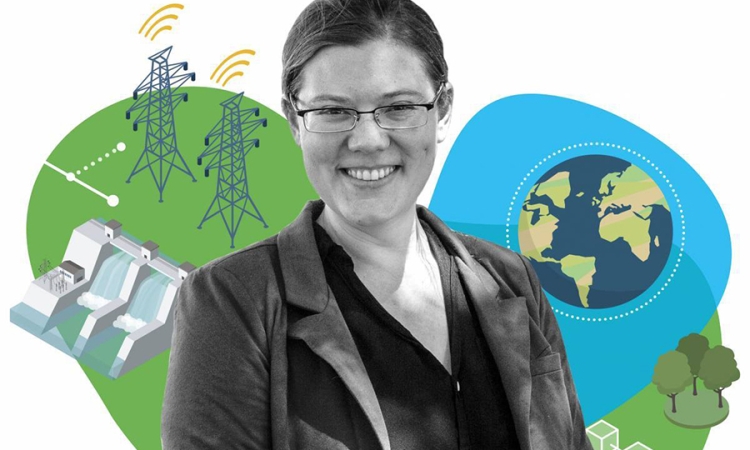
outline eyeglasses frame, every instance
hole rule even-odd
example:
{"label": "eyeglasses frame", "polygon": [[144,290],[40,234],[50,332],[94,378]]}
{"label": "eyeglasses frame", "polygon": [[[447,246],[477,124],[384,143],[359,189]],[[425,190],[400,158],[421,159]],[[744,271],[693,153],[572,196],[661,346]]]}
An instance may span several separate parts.
{"label": "eyeglasses frame", "polygon": [[[442,82],[432,101],[428,103],[420,103],[416,104],[410,103],[405,104],[381,106],[369,111],[359,111],[353,108],[341,107],[333,107],[315,108],[302,110],[298,110],[290,95],[289,101],[297,116],[302,117],[304,126],[306,130],[312,133],[320,133],[324,134],[346,132],[353,130],[357,125],[362,114],[373,114],[374,121],[381,129],[388,130],[405,130],[418,128],[425,125],[423,124],[415,127],[397,128],[387,128],[382,126],[376,117],[375,112],[379,110],[389,108],[401,106],[424,107],[429,111],[433,109],[445,87],[445,82]],[[312,112],[328,110],[330,109],[352,111],[356,113],[354,122],[351,128],[345,130],[331,131],[312,131],[308,129],[304,118],[305,114]]]}

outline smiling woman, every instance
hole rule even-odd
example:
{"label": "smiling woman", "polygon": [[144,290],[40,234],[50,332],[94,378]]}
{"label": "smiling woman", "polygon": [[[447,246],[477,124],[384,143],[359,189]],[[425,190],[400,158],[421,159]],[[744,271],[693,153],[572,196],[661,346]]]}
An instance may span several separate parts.
{"label": "smiling woman", "polygon": [[[295,140],[302,149],[307,173],[313,186],[325,203],[324,217],[335,214],[336,218],[358,227],[368,227],[384,236],[391,234],[394,226],[409,229],[414,222],[416,200],[430,175],[434,162],[437,143],[443,139],[450,116],[450,102],[445,102],[443,108],[432,108],[435,99],[439,100],[417,51],[388,39],[380,39],[355,46],[334,46],[321,49],[305,66],[295,108],[302,106],[303,121],[292,115],[290,122]],[[341,132],[320,132],[310,126],[321,127],[326,123],[341,124],[340,119],[321,119],[321,115],[309,116],[321,111],[351,118]],[[398,106],[411,109],[410,114],[395,110]],[[379,170],[390,171],[389,176],[380,177]],[[449,84],[444,95],[450,97],[452,90]],[[372,112],[364,115],[356,109]]]}
{"label": "smiling woman", "polygon": [[517,254],[477,238],[455,233],[416,201],[432,171],[437,145],[444,139],[450,120],[453,95],[440,37],[427,13],[409,0],[316,0],[302,12],[291,30],[284,49],[283,108],[303,157],[307,175],[322,200],[308,204],[297,219],[278,235],[208,264],[190,275],[180,288],[161,432],[165,448],[446,449],[470,448],[541,449],[590,449],[558,326],[529,262]]}

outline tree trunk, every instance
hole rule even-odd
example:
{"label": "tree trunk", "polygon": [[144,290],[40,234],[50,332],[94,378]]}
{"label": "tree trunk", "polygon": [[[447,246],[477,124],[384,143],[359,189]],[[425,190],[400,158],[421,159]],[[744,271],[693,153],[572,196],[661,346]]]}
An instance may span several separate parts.
{"label": "tree trunk", "polygon": [[718,406],[719,408],[723,408],[723,400],[722,393],[723,389],[719,389],[714,391],[718,393],[719,401]]}
{"label": "tree trunk", "polygon": [[672,401],[672,413],[676,413],[677,412],[676,405],[676,395],[678,394],[673,394],[668,396],[671,397]]}
{"label": "tree trunk", "polygon": [[696,396],[697,396],[697,376],[694,376],[693,381],[693,395]]}

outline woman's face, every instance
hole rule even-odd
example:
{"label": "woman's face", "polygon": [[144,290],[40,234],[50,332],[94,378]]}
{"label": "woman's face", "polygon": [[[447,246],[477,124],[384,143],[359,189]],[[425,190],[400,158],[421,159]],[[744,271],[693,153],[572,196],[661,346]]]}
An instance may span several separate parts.
{"label": "woman's face", "polygon": [[[361,115],[356,127],[351,131],[332,133],[314,133],[306,130],[300,117],[289,117],[295,140],[302,150],[306,172],[313,186],[329,208],[348,223],[359,227],[376,226],[410,213],[433,168],[437,144],[444,139],[450,116],[450,105],[441,110],[437,106],[428,112],[428,122],[421,127],[402,130],[386,130],[379,127],[371,114]],[[322,49],[305,65],[302,74],[297,106],[299,110],[328,107],[346,107],[366,112],[387,105],[430,102],[436,94],[419,54],[410,48],[389,40],[376,40],[357,46],[333,46]]]}

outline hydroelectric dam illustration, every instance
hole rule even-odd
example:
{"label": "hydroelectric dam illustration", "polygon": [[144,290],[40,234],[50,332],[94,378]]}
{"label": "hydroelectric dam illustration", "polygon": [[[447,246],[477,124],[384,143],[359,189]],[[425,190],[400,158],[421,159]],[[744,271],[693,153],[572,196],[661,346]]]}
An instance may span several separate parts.
{"label": "hydroelectric dam illustration", "polygon": [[184,279],[195,267],[187,261],[179,265],[160,253],[158,245],[151,241],[142,242],[124,233],[121,224],[114,219],[107,222],[92,219],[74,229],[61,263],[32,282],[21,303],[11,308],[11,322],[105,376],[115,379],[138,367],[168,349],[171,343],[176,292]]}

